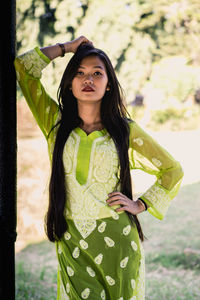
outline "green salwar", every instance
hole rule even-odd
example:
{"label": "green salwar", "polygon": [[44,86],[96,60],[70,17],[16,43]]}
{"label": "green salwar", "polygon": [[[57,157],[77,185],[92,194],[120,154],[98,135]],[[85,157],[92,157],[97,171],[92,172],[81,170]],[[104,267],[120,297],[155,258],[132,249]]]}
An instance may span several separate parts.
{"label": "green salwar", "polygon": [[69,228],[61,241],[56,243],[57,253],[59,264],[58,299],[108,299],[112,300],[125,299],[144,299],[144,279],[144,257],[141,252],[141,247],[136,227],[132,226],[126,213],[119,214],[119,219],[107,218],[97,220],[97,228],[84,240],[74,224],[73,220],[67,220]]}
{"label": "green salwar", "polygon": [[[106,129],[94,131],[88,135],[78,127],[71,131],[63,150],[63,161],[65,173],[65,181],[67,198],[64,213],[68,226],[68,230],[56,245],[58,260],[58,281],[57,300],[66,299],[72,300],[85,299],[96,300],[100,299],[115,300],[144,300],[145,291],[144,252],[138,236],[137,228],[131,224],[127,214],[123,211],[115,212],[119,205],[109,206],[106,201],[110,192],[121,191],[119,183],[119,161],[117,149],[112,139]],[[163,219],[172,200],[178,191],[183,174],[180,164],[134,121],[130,121],[129,152],[130,170],[140,170],[157,178],[156,182],[140,196],[148,205],[148,211],[157,218]],[[43,68],[51,61],[37,47],[32,50],[17,57],[15,61],[16,72],[19,84],[31,110],[48,143],[49,156],[51,161],[58,127],[51,131],[52,127],[60,120],[59,106],[46,92],[40,80]],[[135,198],[133,189],[133,199]]]}

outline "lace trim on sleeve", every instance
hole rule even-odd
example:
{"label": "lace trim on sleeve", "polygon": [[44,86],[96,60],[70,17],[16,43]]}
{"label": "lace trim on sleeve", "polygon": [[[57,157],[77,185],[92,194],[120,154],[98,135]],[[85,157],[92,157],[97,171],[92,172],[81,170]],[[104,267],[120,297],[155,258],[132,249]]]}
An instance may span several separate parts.
{"label": "lace trim on sleeve", "polygon": [[19,61],[23,64],[25,69],[28,73],[30,75],[34,77],[35,78],[41,78],[42,72],[42,70],[48,65],[48,61],[47,63],[48,58],[46,56],[46,61],[45,61],[43,56],[38,53],[40,52],[39,48],[35,48],[35,49],[29,51],[19,56]]}
{"label": "lace trim on sleeve", "polygon": [[181,179],[174,187],[171,191],[168,191],[161,186],[157,183],[156,183],[140,198],[144,199],[149,206],[148,210],[151,214],[160,219],[163,219],[170,205],[171,201],[176,195],[179,189],[181,183]]}

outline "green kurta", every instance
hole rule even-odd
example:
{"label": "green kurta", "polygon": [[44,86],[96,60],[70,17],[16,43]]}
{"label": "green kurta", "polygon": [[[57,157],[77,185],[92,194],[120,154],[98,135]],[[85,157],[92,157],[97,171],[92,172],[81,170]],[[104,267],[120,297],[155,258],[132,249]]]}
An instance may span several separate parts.
{"label": "green kurta", "polygon": [[[64,299],[77,299],[144,300],[144,258],[143,249],[139,239],[136,226],[132,226],[126,213],[114,211],[118,206],[108,206],[106,202],[109,193],[113,192],[119,179],[119,161],[117,151],[114,143],[106,129],[99,131],[94,131],[88,135],[78,127],[71,132],[64,148],[63,157],[65,172],[67,195],[66,207],[64,212],[68,225],[68,230],[60,241],[56,243],[57,255],[59,264],[58,273],[58,289],[57,300]],[[157,182],[140,197],[149,205],[148,211],[159,219],[163,218],[171,201],[177,193],[183,174],[180,164],[173,159],[171,155],[158,144],[135,123],[130,122],[129,156],[131,169],[139,169],[157,177]],[[51,160],[56,134],[56,129],[48,136],[49,132],[60,116],[57,103],[46,93],[40,81],[42,69],[51,61],[39,49],[36,48],[16,58],[15,63],[17,77],[23,93],[32,112],[47,140],[50,158]]]}

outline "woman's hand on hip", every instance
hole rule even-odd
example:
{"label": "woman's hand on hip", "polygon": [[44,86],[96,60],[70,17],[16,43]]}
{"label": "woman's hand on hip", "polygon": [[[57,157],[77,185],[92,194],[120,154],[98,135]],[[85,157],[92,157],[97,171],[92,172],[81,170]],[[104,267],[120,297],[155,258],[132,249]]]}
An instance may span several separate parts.
{"label": "woman's hand on hip", "polygon": [[113,192],[107,195],[110,197],[106,200],[109,206],[120,205],[121,205],[121,207],[116,209],[117,212],[123,211],[127,211],[134,215],[136,215],[146,210],[145,209],[144,205],[141,202],[140,200],[134,201],[126,196],[120,192]]}

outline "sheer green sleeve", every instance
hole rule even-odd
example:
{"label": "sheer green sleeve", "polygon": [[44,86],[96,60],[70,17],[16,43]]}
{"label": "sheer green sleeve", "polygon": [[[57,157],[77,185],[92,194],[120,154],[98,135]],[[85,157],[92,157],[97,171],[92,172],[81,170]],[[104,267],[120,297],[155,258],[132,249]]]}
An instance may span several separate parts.
{"label": "sheer green sleeve", "polygon": [[24,96],[35,118],[45,137],[47,138],[49,133],[57,118],[58,114],[58,105],[46,92],[40,80],[42,74],[42,70],[50,63],[50,59],[43,54],[37,46],[36,48],[17,57],[14,62],[18,81]]}
{"label": "sheer green sleeve", "polygon": [[155,183],[140,197],[147,203],[148,207],[148,211],[158,219],[163,219],[166,213],[171,201],[176,195],[178,192],[183,175],[183,171],[179,162],[178,162],[135,122],[130,122],[130,142],[129,140],[130,147],[130,160],[132,164],[132,169],[139,169],[150,174],[155,175],[157,179]]}

